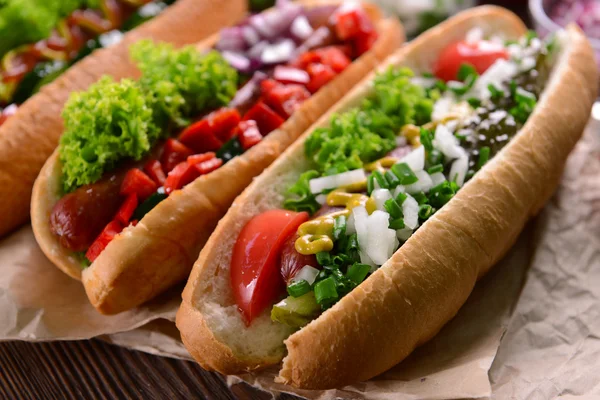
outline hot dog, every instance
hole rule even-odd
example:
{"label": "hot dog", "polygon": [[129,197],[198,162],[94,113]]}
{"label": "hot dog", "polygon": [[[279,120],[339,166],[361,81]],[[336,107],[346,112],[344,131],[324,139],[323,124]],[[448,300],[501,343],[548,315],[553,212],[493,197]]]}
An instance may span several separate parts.
{"label": "hot dog", "polygon": [[187,349],[204,368],[234,375],[283,362],[277,381],[302,388],[321,389],[337,387],[374,377],[403,360],[417,347],[433,337],[458,311],[479,279],[506,253],[529,218],[539,211],[555,189],[568,154],[581,135],[596,94],[598,76],[593,52],[583,33],[574,25],[543,41],[528,32],[515,15],[498,7],[479,7],[457,15],[403,47],[376,74],[366,79],[315,124],[238,197],[205,246],[191,273],[176,321]]}
{"label": "hot dog", "polygon": [[[144,41],[131,45],[131,53],[141,72],[139,81],[102,79],[85,92],[73,95],[64,108],[65,131],[58,149],[47,162],[35,184],[31,210],[34,233],[44,253],[62,270],[83,282],[90,301],[101,312],[109,314],[120,312],[145,302],[185,278],[205,241],[237,194],[349,88],[402,42],[402,33],[396,21],[382,19],[374,6],[341,3],[319,6],[280,2],[275,8],[221,32],[216,36],[199,45],[178,50],[166,45]],[[115,197],[119,207],[112,206]]]}
{"label": "hot dog", "polygon": [[[3,39],[0,45],[0,54],[5,61],[0,69],[0,108],[4,108],[0,116],[0,191],[0,235],[3,235],[27,221],[29,214],[29,201],[34,181],[46,160],[54,151],[63,128],[60,112],[71,92],[85,89],[104,74],[109,74],[117,79],[125,77],[135,77],[138,73],[128,54],[128,46],[145,37],[172,43],[178,46],[197,42],[216,32],[222,26],[233,23],[244,15],[246,1],[187,0],[163,1],[86,0],[35,2],[10,0],[0,13],[0,35]],[[48,30],[39,32],[31,26],[37,22]],[[8,20],[13,21],[14,29],[2,24]],[[27,3],[31,6],[26,9],[21,6]],[[12,19],[5,16],[5,12],[10,13]],[[149,19],[135,29],[130,29]],[[31,36],[31,32],[37,32],[37,36]],[[149,18],[161,11],[155,18]]]}

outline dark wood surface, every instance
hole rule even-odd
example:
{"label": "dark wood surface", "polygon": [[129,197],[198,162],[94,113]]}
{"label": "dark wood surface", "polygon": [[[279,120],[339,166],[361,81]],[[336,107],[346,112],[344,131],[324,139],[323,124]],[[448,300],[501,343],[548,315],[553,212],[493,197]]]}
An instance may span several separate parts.
{"label": "dark wood surface", "polygon": [[[270,395],[243,384],[228,388],[224,378],[218,374],[205,371],[193,362],[170,359],[129,350],[105,343],[99,340],[88,341],[41,343],[9,342],[0,343],[0,399],[103,399],[107,398],[160,399],[270,399]],[[497,0],[480,2],[498,4],[512,9],[527,21],[527,0]],[[278,398],[282,400],[293,400],[299,398],[284,394]]]}
{"label": "dark wood surface", "polygon": [[[41,343],[10,342],[0,343],[0,399],[180,399],[271,399],[270,395],[244,384],[236,385],[229,389],[222,375],[205,371],[195,363],[155,356],[141,352],[129,350],[97,340],[84,341]],[[278,398],[282,400],[294,400],[298,397],[283,394]]]}

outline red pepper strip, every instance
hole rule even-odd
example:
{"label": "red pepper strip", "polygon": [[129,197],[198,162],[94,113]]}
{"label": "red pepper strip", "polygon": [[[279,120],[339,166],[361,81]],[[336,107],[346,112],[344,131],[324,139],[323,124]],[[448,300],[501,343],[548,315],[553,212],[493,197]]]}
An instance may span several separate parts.
{"label": "red pepper strip", "polygon": [[335,32],[339,39],[345,41],[349,39],[354,38],[360,33],[360,22],[358,14],[356,8],[347,12],[340,12],[335,15]]}
{"label": "red pepper strip", "polygon": [[121,206],[115,217],[115,219],[125,226],[128,224],[135,210],[138,205],[138,199],[136,194],[131,194],[127,196],[125,202]]}
{"label": "red pepper strip", "polygon": [[221,108],[221,109],[211,113],[205,118],[209,120],[209,125],[216,137],[223,143],[227,142],[233,135],[233,130],[241,120],[241,116],[238,110],[233,108]]}
{"label": "red pepper strip", "polygon": [[334,78],[335,78],[336,74],[334,70],[330,66],[322,64],[312,64],[308,66],[307,71],[311,78],[310,82],[306,86],[308,90],[312,93],[316,92]]}
{"label": "red pepper strip", "polygon": [[164,185],[166,195],[169,194],[176,190],[183,188],[186,185],[196,179],[199,175],[199,171],[195,167],[195,166],[185,161],[176,166],[168,175]]}
{"label": "red pepper strip", "polygon": [[147,162],[144,166],[144,170],[149,177],[159,186],[161,186],[165,183],[166,176],[162,168],[160,161],[152,159]]}
{"label": "red pepper strip", "polygon": [[359,56],[363,54],[369,50],[377,40],[379,34],[375,31],[367,34],[360,35],[356,38],[354,44],[355,42],[356,55]]}
{"label": "red pepper strip", "polygon": [[256,121],[252,120],[248,120],[240,122],[240,123],[236,129],[236,134],[244,150],[247,150],[252,147],[258,143],[262,140],[262,136],[257,126]]}
{"label": "red pepper strip", "polygon": [[176,139],[168,138],[164,146],[163,152],[161,158],[161,163],[165,173],[169,173],[175,166],[184,161],[193,154],[192,150],[177,140]]}
{"label": "red pepper strip", "polygon": [[310,93],[304,86],[296,84],[283,84],[279,83],[267,92],[263,94],[263,101],[281,116],[286,119],[290,117],[293,113],[304,101],[310,97]]}
{"label": "red pepper strip", "polygon": [[85,29],[89,30],[93,33],[98,35],[111,30],[111,22],[103,18],[100,13],[94,10],[87,9],[85,10],[75,10],[70,16],[69,20]]}
{"label": "red pepper strip", "polygon": [[351,64],[351,59],[345,53],[341,46],[328,46],[314,51],[320,55],[320,63],[327,65],[333,69],[337,73],[341,72]]}
{"label": "red pepper strip", "polygon": [[223,162],[223,160],[219,158],[212,158],[212,159],[201,162],[194,164],[194,166],[201,176],[202,175],[207,174],[217,169],[222,166]]}
{"label": "red pepper strip", "polygon": [[216,154],[213,152],[208,152],[206,153],[193,155],[189,157],[188,156],[187,162],[192,165],[193,165],[206,161],[216,158]]}
{"label": "red pepper strip", "polygon": [[315,51],[308,51],[303,53],[294,61],[290,64],[295,67],[305,70],[309,65],[313,63],[317,63],[321,62],[321,56]]}
{"label": "red pepper strip", "polygon": [[216,151],[222,146],[223,142],[217,138],[214,132],[211,128],[209,121],[207,119],[203,119],[188,127],[180,134],[179,139],[182,143],[192,149],[196,153],[201,153],[209,151]]}
{"label": "red pepper strip", "polygon": [[90,262],[94,262],[95,260],[114,238],[118,234],[123,230],[123,226],[117,220],[113,220],[107,225],[96,239],[89,248],[86,253],[86,257]]}
{"label": "red pepper strip", "polygon": [[243,120],[255,120],[261,134],[266,136],[267,134],[276,129],[286,121],[261,100],[256,103],[244,116]]}
{"label": "red pepper strip", "polygon": [[120,191],[121,194],[127,196],[133,194],[137,195],[139,200],[143,201],[157,190],[158,186],[149,176],[139,169],[134,168],[128,171],[122,183]]}

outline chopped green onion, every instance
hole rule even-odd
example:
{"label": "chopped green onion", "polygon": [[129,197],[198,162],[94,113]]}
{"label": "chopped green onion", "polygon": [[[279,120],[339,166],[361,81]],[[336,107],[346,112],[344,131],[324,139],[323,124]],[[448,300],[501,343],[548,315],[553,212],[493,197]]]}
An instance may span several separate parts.
{"label": "chopped green onion", "polygon": [[345,276],[357,285],[364,281],[364,280],[372,268],[368,265],[359,263],[355,263],[349,267]]}
{"label": "chopped green onion", "polygon": [[339,297],[338,293],[336,289],[336,284],[334,279],[330,276],[316,283],[314,287],[314,292],[317,303],[323,307],[326,307],[331,304],[335,302]]}
{"label": "chopped green onion", "polygon": [[443,172],[444,168],[442,164],[436,164],[427,169],[427,173],[430,174],[438,173],[439,172]]}
{"label": "chopped green onion", "polygon": [[383,174],[379,171],[373,171],[372,174],[377,182],[380,188],[388,188],[388,183]]}
{"label": "chopped green onion", "polygon": [[413,172],[409,166],[405,163],[397,163],[392,166],[391,170],[399,179],[401,185],[408,185],[417,182],[418,180],[417,176]]}
{"label": "chopped green onion", "polygon": [[325,251],[323,252],[318,252],[316,255],[316,259],[319,264],[319,265],[324,266],[333,264],[332,263],[332,261],[330,253]]}
{"label": "chopped green onion", "polygon": [[444,92],[447,90],[447,86],[445,82],[441,80],[437,80],[435,84],[435,88],[437,88],[440,92]]}
{"label": "chopped green onion", "polygon": [[422,73],[422,75],[424,78],[434,78],[434,74],[430,72],[426,72]]}
{"label": "chopped green onion", "polygon": [[428,162],[432,165],[438,164],[442,162],[443,156],[441,152],[435,149],[430,152],[429,151]]}
{"label": "chopped green onion", "polygon": [[343,236],[345,235],[346,229],[346,223],[347,225],[346,217],[342,215],[334,219],[334,225],[333,236],[334,240],[338,240]]}
{"label": "chopped green onion", "polygon": [[490,153],[490,147],[486,146],[483,146],[479,151],[479,156],[478,161],[476,166],[476,170],[480,169],[486,164],[489,159]]}
{"label": "chopped green onion", "polygon": [[392,229],[396,230],[405,228],[405,224],[403,218],[397,218],[392,220],[391,220],[389,224],[389,228]]}
{"label": "chopped green onion", "polygon": [[299,297],[307,293],[311,290],[311,285],[306,280],[302,279],[302,280],[295,282],[291,283],[288,287],[287,285],[287,291],[290,296],[295,297]]}
{"label": "chopped green onion", "polygon": [[412,197],[416,200],[419,205],[424,204],[428,202],[428,199],[424,192],[419,192],[412,195]]}
{"label": "chopped green onion", "polygon": [[407,198],[408,197],[406,193],[401,192],[396,196],[395,200],[398,204],[399,205],[401,206]]}
{"label": "chopped green onion", "polygon": [[529,46],[534,38],[537,38],[538,36],[535,30],[528,30],[526,34],[525,33],[526,42],[527,46]]}
{"label": "chopped green onion", "polygon": [[437,209],[441,208],[444,205],[453,197],[458,189],[458,185],[454,182],[445,181],[434,187],[430,190],[428,196],[429,200],[429,204]]}
{"label": "chopped green onion", "polygon": [[504,97],[504,91],[498,88],[492,84],[490,82],[487,87],[491,95],[493,101],[494,100],[499,100]]}
{"label": "chopped green onion", "polygon": [[511,95],[512,96],[514,97],[516,93],[516,91],[518,87],[517,83],[515,80],[511,80],[509,84],[509,87]]}
{"label": "chopped green onion", "polygon": [[384,207],[390,216],[395,219],[403,217],[403,214],[401,206],[393,199],[389,199],[384,202]]}
{"label": "chopped green onion", "polygon": [[474,75],[476,76],[478,75],[476,69],[470,64],[466,63],[462,63],[459,68],[457,75],[457,80],[461,81],[465,81],[470,77]]}
{"label": "chopped green onion", "polygon": [[386,171],[384,175],[386,179],[388,184],[388,188],[392,188],[391,189],[396,187],[400,184],[400,180],[399,179],[392,171],[388,170],[389,171]]}
{"label": "chopped green onion", "polygon": [[459,141],[465,140],[467,136],[463,134],[460,133],[460,131],[457,131],[454,135],[458,140],[459,138]]}
{"label": "chopped green onion", "polygon": [[481,100],[477,98],[473,97],[471,97],[467,99],[468,104],[473,108],[477,108],[480,107],[481,103]]}
{"label": "chopped green onion", "polygon": [[434,212],[434,211],[433,207],[427,204],[424,204],[419,207],[419,213],[418,211],[419,218],[423,220],[427,220]]}
{"label": "chopped green onion", "polygon": [[372,174],[368,176],[367,181],[367,192],[368,196],[371,196],[372,192],[376,189],[375,188],[374,182],[375,176]]}
{"label": "chopped green onion", "polygon": [[421,127],[420,130],[420,141],[421,143],[428,152],[433,150],[432,137],[432,132],[428,130]]}

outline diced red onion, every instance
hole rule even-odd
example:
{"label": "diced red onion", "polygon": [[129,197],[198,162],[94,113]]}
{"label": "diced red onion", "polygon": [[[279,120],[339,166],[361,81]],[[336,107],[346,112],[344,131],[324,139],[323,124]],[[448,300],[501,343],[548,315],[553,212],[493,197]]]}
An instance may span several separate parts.
{"label": "diced red onion", "polygon": [[323,5],[325,6],[313,7],[306,10],[305,14],[312,27],[320,27],[328,24],[330,18],[334,13],[338,7],[334,5]]}
{"label": "diced red onion", "polygon": [[231,51],[222,51],[221,54],[226,61],[234,68],[239,71],[248,71],[251,66],[251,62],[249,58],[240,53]]}
{"label": "diced red onion", "polygon": [[325,26],[321,26],[321,27],[315,30],[295,51],[295,55],[299,55],[305,52],[313,49],[319,47],[330,45],[335,43],[336,39],[331,30]]}
{"label": "diced red onion", "polygon": [[290,39],[283,39],[278,43],[267,46],[263,51],[260,59],[262,63],[267,64],[273,64],[285,62],[291,60],[293,54],[296,47],[294,42]]}
{"label": "diced red onion", "polygon": [[290,30],[293,36],[297,39],[302,41],[307,40],[314,31],[308,20],[305,15],[301,15],[296,17],[292,23]]}
{"label": "diced red onion", "polygon": [[248,25],[242,28],[242,34],[245,41],[249,48],[253,46],[260,41],[260,36],[256,30],[252,27]]}
{"label": "diced red onion", "polygon": [[260,60],[263,52],[269,45],[269,42],[265,40],[259,42],[250,48],[246,53],[248,57],[252,59],[256,59]]}
{"label": "diced red onion", "polygon": [[219,40],[215,46],[218,50],[225,51],[223,50],[234,51],[242,51],[246,49],[247,43],[243,33],[243,29],[240,27],[229,27],[221,30]]}
{"label": "diced red onion", "polygon": [[241,88],[237,91],[235,97],[231,101],[229,105],[234,108],[242,108],[254,99],[254,98],[259,92],[261,82],[269,76],[261,71],[256,71],[250,80]]}
{"label": "diced red onion", "polygon": [[274,79],[283,82],[288,83],[307,84],[310,80],[310,76],[306,71],[296,68],[279,65],[274,68]]}

